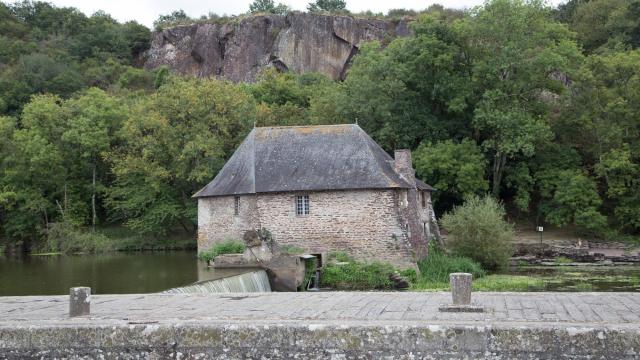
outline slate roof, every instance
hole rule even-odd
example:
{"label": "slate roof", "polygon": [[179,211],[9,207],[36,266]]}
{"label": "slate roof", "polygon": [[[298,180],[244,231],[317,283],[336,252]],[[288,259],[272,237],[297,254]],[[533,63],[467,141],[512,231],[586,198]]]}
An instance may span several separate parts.
{"label": "slate roof", "polygon": [[[370,137],[356,124],[340,125],[271,127],[254,128],[214,179],[193,197],[202,197],[290,191],[303,191],[394,188],[411,188],[410,184],[394,171],[394,160]],[[417,179],[417,188],[425,190],[434,190],[430,186]]]}

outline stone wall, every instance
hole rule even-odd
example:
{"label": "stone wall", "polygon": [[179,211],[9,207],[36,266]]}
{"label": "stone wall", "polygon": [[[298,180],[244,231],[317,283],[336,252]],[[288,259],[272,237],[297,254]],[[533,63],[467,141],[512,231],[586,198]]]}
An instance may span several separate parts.
{"label": "stone wall", "polygon": [[235,196],[230,196],[202,198],[198,200],[198,250],[201,251],[211,248],[214,243],[232,240],[242,241],[244,232],[248,230],[260,228],[255,195],[245,195],[240,197],[240,208],[239,215],[235,215]]}
{"label": "stone wall", "polygon": [[179,322],[172,324],[116,324],[105,326],[83,324],[79,321],[77,325],[53,325],[0,327],[0,359],[63,359],[307,359],[465,359],[492,360],[523,359],[534,360],[638,359],[640,344],[638,330],[594,325],[587,327],[543,327],[486,325],[470,326],[414,324],[319,324],[299,321],[275,324],[245,323],[201,323]]}
{"label": "stone wall", "polygon": [[[407,238],[406,223],[401,217],[399,210],[398,195],[402,190],[356,190],[352,191],[328,191],[304,193],[277,193],[241,196],[241,215],[234,215],[234,197],[199,198],[199,251],[205,250],[211,247],[214,243],[228,239],[241,239],[244,232],[249,229],[262,227],[270,230],[278,244],[300,247],[312,253],[318,253],[342,250],[360,260],[384,260],[403,268],[415,266],[413,252]],[[310,215],[297,217],[295,209],[295,195],[308,194],[310,202]]]}

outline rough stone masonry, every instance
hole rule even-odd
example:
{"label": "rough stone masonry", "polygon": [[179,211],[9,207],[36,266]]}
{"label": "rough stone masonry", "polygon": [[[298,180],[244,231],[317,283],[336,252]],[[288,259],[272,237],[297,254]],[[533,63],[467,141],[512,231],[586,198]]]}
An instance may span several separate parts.
{"label": "rough stone masonry", "polygon": [[628,360],[640,358],[640,293],[477,293],[473,297],[490,311],[483,313],[444,313],[438,311],[438,305],[451,302],[449,293],[326,292],[322,293],[213,294],[199,295],[94,295],[92,318],[67,318],[68,296],[0,298],[0,359],[56,358],[151,359],[486,359],[580,359],[617,359]]}
{"label": "rough stone masonry", "polygon": [[426,255],[428,241],[434,233],[435,225],[430,193],[434,189],[417,179],[412,165],[410,150],[395,150],[394,159],[375,143],[361,128],[354,124],[339,125],[275,127],[254,128],[215,178],[194,196],[198,198],[198,251],[205,251],[217,243],[229,240],[241,240],[245,231],[263,228],[269,230],[278,244],[296,246],[310,253],[325,253],[335,251],[345,251],[357,259],[387,261],[401,268],[415,267],[416,261]]}

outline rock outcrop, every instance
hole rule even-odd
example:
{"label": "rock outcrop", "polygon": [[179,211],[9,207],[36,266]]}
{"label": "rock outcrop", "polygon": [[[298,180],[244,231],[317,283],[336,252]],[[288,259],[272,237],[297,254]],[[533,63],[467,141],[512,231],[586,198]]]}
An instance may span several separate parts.
{"label": "rock outcrop", "polygon": [[351,59],[357,52],[362,43],[375,40],[386,41],[395,37],[406,36],[410,33],[407,21],[388,21],[369,19],[359,19],[346,16],[329,16],[294,12],[287,15],[263,15],[249,17],[234,23],[220,24],[198,24],[174,27],[154,33],[150,50],[148,50],[145,68],[152,69],[165,65],[178,72],[199,77],[215,76],[237,82],[254,82],[264,68],[273,67],[281,71],[293,71],[297,73],[316,72],[323,74],[333,79],[344,79]]}

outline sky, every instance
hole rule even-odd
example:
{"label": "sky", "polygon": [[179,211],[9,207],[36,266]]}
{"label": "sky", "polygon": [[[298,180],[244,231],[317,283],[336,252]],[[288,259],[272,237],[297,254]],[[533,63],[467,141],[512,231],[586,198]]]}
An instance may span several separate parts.
{"label": "sky", "polygon": [[[197,17],[213,12],[218,14],[237,15],[247,11],[252,0],[109,0],[47,0],[55,5],[63,7],[74,7],[89,15],[99,10],[103,10],[122,23],[133,19],[150,28],[159,15],[170,13],[175,10],[182,9],[191,17]],[[421,0],[347,0],[347,7],[350,11],[357,12],[368,10],[385,13],[391,8],[401,8],[419,10],[423,9],[434,3],[440,3],[446,7],[457,8],[470,8],[482,4],[484,0],[443,0],[439,1]],[[275,0],[276,3],[281,2],[286,4],[295,10],[305,10],[310,0]],[[556,5],[564,0],[548,0],[551,4]],[[15,0],[3,0],[3,2],[14,2]]]}

